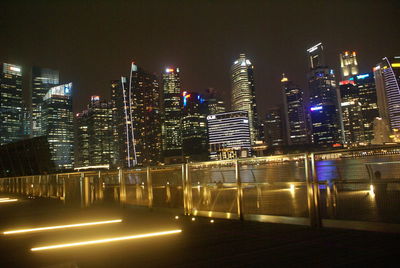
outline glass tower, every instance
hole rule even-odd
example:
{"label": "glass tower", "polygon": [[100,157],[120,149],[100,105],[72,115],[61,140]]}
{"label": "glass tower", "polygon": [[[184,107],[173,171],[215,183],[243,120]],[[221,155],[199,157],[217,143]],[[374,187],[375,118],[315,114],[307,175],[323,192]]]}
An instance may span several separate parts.
{"label": "glass tower", "polygon": [[69,83],[50,88],[51,89],[43,96],[42,113],[44,134],[46,135],[49,143],[51,158],[54,163],[57,170],[68,170],[73,168],[74,160],[74,153],[73,149],[74,141],[73,116],[72,105],[72,83]]}
{"label": "glass tower", "polygon": [[251,63],[249,59],[246,58],[245,54],[240,54],[239,58],[234,63],[231,68],[232,99],[232,110],[239,111],[248,111],[251,140],[252,145],[256,143],[259,139],[258,128],[258,116],[257,112],[255,92],[254,71],[254,67]]}
{"label": "glass tower", "polygon": [[297,144],[305,144],[309,142],[308,138],[307,125],[304,103],[303,94],[303,90],[283,75],[283,77],[281,80],[284,97],[283,101],[284,105],[284,111],[286,131],[287,145]]}
{"label": "glass tower", "polygon": [[324,61],[323,48],[322,43],[320,43],[307,50],[309,59],[310,69],[308,76],[308,80],[310,96],[310,105],[309,110],[311,119],[312,133],[312,143],[322,146],[339,146],[343,143],[342,132],[342,126],[340,117],[341,111],[341,107],[339,106],[338,95],[336,84],[336,78],[333,70],[326,66]]}
{"label": "glass tower", "polygon": [[91,100],[86,110],[76,115],[76,128],[75,165],[76,167],[93,166],[106,165],[113,166],[113,144],[112,113],[111,104],[109,101],[103,100],[98,96],[91,96]]}
{"label": "glass tower", "polygon": [[58,71],[46,68],[32,67],[31,85],[32,107],[32,113],[31,117],[32,121],[31,132],[34,137],[39,136],[44,134],[42,127],[41,117],[41,113],[43,98],[50,88],[55,86],[59,84],[59,73]]}
{"label": "glass tower", "polygon": [[270,147],[279,147],[285,144],[285,139],[283,123],[282,114],[281,109],[278,107],[274,107],[267,110],[265,121],[264,124],[265,129],[264,133],[267,146]]}
{"label": "glass tower", "polygon": [[164,157],[181,156],[182,152],[182,141],[180,125],[181,115],[181,86],[179,72],[179,68],[174,69],[172,68],[167,68],[162,75],[163,85],[163,91],[162,95],[163,105],[163,122],[162,127],[163,149]]}
{"label": "glass tower", "polygon": [[207,114],[207,104],[203,96],[194,92],[183,91],[182,94],[182,105],[183,103],[182,112],[181,128],[182,140],[182,153],[185,158],[194,161],[203,161],[208,160],[207,124],[206,118]]}
{"label": "glass tower", "polygon": [[22,90],[22,70],[21,66],[5,63],[0,64],[0,137],[0,145],[1,145],[17,141],[21,136],[23,128],[23,121],[22,123],[23,115]]}

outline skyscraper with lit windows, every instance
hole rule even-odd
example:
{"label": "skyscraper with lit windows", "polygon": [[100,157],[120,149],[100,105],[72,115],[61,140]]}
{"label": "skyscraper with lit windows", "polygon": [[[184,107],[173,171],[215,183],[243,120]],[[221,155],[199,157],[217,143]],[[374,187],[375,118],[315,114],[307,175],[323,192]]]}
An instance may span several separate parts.
{"label": "skyscraper with lit windows", "polygon": [[2,63],[0,66],[0,133],[0,145],[14,142],[20,139],[23,129],[23,112],[22,89],[22,70],[21,66],[6,63]]}
{"label": "skyscraper with lit windows", "polygon": [[75,153],[75,167],[96,166],[102,166],[106,165],[110,166],[114,166],[113,145],[112,111],[110,102],[102,99],[98,96],[91,96],[90,102],[86,109],[80,113],[77,114],[75,120],[76,124]]}
{"label": "skyscraper with lit windows", "polygon": [[187,160],[194,161],[204,161],[208,160],[208,153],[207,126],[207,122],[206,117],[208,113],[207,104],[204,97],[196,92],[182,91],[182,115],[181,124],[182,146],[182,154]]}
{"label": "skyscraper with lit windows", "polygon": [[342,53],[341,52],[340,56],[341,74],[342,80],[346,80],[352,76],[357,75],[358,73],[358,64],[356,56],[356,52],[354,51],[352,52],[346,51]]}
{"label": "skyscraper with lit windows", "polygon": [[44,135],[46,135],[49,143],[51,158],[55,165],[56,169],[60,171],[72,169],[74,164],[74,150],[73,152],[74,140],[73,113],[72,108],[72,83],[68,83],[50,88],[48,92],[44,95],[41,114],[42,114],[43,122],[42,128],[44,129]]}
{"label": "skyscraper with lit windows", "polygon": [[239,111],[246,111],[248,112],[251,140],[252,145],[256,143],[259,139],[258,128],[258,116],[256,103],[254,73],[254,67],[248,58],[246,58],[245,54],[240,54],[239,58],[235,60],[231,68],[231,74],[232,98],[231,100],[232,110]]}
{"label": "skyscraper with lit windows", "polygon": [[113,134],[114,138],[117,142],[119,162],[119,167],[129,167],[154,165],[161,162],[162,143],[161,134],[161,118],[160,89],[158,81],[156,76],[145,71],[132,61],[130,72],[128,77],[121,77],[121,81],[112,81],[112,112],[114,120]]}
{"label": "skyscraper with lit windows", "polygon": [[308,135],[307,120],[305,112],[304,99],[303,94],[303,90],[283,75],[281,81],[284,99],[283,98],[284,108],[284,114],[287,144],[289,145],[300,144],[305,144],[309,143]]}
{"label": "skyscraper with lit windows", "polygon": [[55,86],[59,84],[59,73],[58,71],[46,68],[32,67],[31,84],[32,107],[31,120],[32,121],[31,132],[33,137],[39,136],[44,134],[42,127],[41,117],[41,113],[43,98],[50,88]]}
{"label": "skyscraper with lit windows", "polygon": [[179,68],[166,68],[162,75],[162,89],[163,87],[162,96],[163,119],[162,130],[162,145],[164,157],[168,163],[170,158],[173,159],[173,158],[182,156],[182,151],[181,120],[182,113],[181,108],[181,84],[179,72]]}
{"label": "skyscraper with lit windows", "polygon": [[400,55],[395,57],[387,57],[383,58],[381,62],[374,68],[374,73],[376,85],[378,101],[378,105],[380,117],[390,125],[391,130],[400,130]]}
{"label": "skyscraper with lit windows", "polygon": [[334,147],[341,146],[343,142],[341,118],[340,119],[341,109],[339,105],[338,94],[336,84],[336,78],[333,69],[329,68],[325,63],[322,43],[318,43],[318,44],[308,49],[307,50],[309,61],[310,70],[308,74],[308,81],[310,96],[310,104],[309,111],[311,119],[312,135],[312,142],[317,145],[328,147]]}

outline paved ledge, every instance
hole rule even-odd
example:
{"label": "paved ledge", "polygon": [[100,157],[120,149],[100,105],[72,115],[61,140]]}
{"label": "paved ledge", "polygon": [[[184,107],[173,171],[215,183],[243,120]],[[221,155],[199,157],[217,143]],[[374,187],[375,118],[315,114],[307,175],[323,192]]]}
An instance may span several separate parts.
{"label": "paved ledge", "polygon": [[[325,229],[315,230],[308,227],[283,224],[274,224],[244,221],[215,219],[213,224],[209,218],[196,217],[194,222],[191,217],[179,215],[179,219],[175,219],[175,214],[163,211],[149,211],[145,209],[123,208],[116,206],[95,206],[85,209],[66,207],[59,201],[46,199],[22,199],[21,201],[0,206],[0,231],[21,227],[35,227],[103,219],[123,218],[123,222],[118,224],[34,233],[9,236],[0,235],[0,267],[124,267],[222,267],[311,266],[344,266],[357,265],[380,266],[396,261],[399,248],[400,234],[395,234],[335,229]],[[183,233],[174,235],[133,240],[37,252],[31,252],[30,249],[37,246],[153,232],[181,228]]]}

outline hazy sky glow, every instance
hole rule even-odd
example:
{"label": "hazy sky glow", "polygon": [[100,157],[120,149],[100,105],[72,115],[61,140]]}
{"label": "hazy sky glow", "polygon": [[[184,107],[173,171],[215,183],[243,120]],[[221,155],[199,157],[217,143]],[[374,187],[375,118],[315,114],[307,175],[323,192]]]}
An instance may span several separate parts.
{"label": "hazy sky glow", "polygon": [[74,111],[80,111],[89,100],[89,96],[94,94],[109,98],[109,81],[129,73],[129,63],[133,60],[147,70],[159,74],[166,66],[179,66],[182,74],[182,84],[185,89],[203,92],[206,87],[213,87],[223,92],[226,101],[230,96],[230,65],[240,53],[246,53],[255,65],[258,108],[263,115],[267,107],[281,102],[280,83],[281,73],[285,72],[288,77],[304,87],[306,83],[307,61],[305,52],[307,48],[320,41],[324,43],[328,63],[337,70],[339,62],[338,55],[342,50],[357,50],[361,71],[369,71],[383,56],[400,55],[400,29],[398,19],[400,15],[400,1],[208,1],[0,1],[0,62],[18,63],[25,68],[34,65],[59,69],[62,82],[74,82]]}

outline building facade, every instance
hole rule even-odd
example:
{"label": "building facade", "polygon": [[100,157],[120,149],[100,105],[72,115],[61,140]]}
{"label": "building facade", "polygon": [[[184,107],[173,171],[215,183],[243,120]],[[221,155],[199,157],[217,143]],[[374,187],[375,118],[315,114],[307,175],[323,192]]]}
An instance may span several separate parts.
{"label": "building facade", "polygon": [[307,124],[307,120],[305,112],[304,99],[304,94],[302,89],[287,78],[283,75],[281,81],[283,93],[284,114],[286,135],[286,143],[289,145],[298,145],[305,144],[309,143],[308,131]]}
{"label": "building facade", "polygon": [[231,112],[221,113],[207,116],[209,152],[211,160],[217,160],[232,159],[240,157],[246,157],[251,156],[251,150],[250,133],[249,120],[247,111],[235,111]]}
{"label": "building facade", "polygon": [[180,125],[181,127],[181,106],[182,108],[181,99],[181,83],[180,79],[179,68],[166,68],[162,75],[162,112],[163,116],[162,123],[162,142],[163,154],[165,159],[177,157],[181,156],[182,152],[182,139]]}
{"label": "building facade", "polygon": [[112,115],[114,119],[113,137],[117,144],[119,159],[119,166],[124,167],[144,166],[153,165],[160,163],[162,150],[161,123],[160,88],[157,79],[155,75],[148,73],[134,63],[132,63],[130,73],[128,78],[122,77],[120,81],[112,81]]}
{"label": "building facade", "polygon": [[373,73],[365,73],[350,77],[346,80],[339,82],[342,111],[342,117],[344,128],[344,137],[347,144],[352,145],[369,145],[374,138],[374,121],[379,115],[375,82]]}
{"label": "building facade", "polygon": [[379,114],[382,119],[389,124],[391,130],[400,129],[400,56],[390,58],[386,57],[382,59],[382,62],[377,65],[374,69],[374,73],[377,93],[378,101]]}
{"label": "building facade", "polygon": [[286,141],[284,125],[284,120],[282,115],[282,111],[280,107],[274,107],[267,110],[266,116],[264,124],[264,132],[266,145],[270,148],[271,147],[280,147],[286,144],[285,140]]}
{"label": "building facade", "polygon": [[31,94],[32,98],[31,119],[31,133],[33,137],[40,136],[44,134],[42,127],[41,116],[41,112],[42,108],[43,98],[50,88],[55,86],[59,84],[59,73],[58,71],[46,68],[32,67],[31,82]]}
{"label": "building facade", "polygon": [[208,114],[213,114],[222,113],[226,112],[226,108],[224,100],[221,97],[216,90],[212,88],[208,88],[206,91],[205,97],[208,109]]}
{"label": "building facade", "polygon": [[0,145],[18,141],[21,137],[21,132],[23,129],[23,112],[22,89],[22,70],[21,66],[5,63],[0,64],[0,128]]}
{"label": "building facade", "polygon": [[336,82],[336,78],[333,70],[326,66],[324,60],[323,45],[320,43],[307,50],[310,62],[309,61],[310,69],[308,76],[308,81],[310,96],[310,105],[309,110],[311,121],[312,142],[317,145],[326,147],[339,146],[343,143],[341,117],[341,108],[339,104]]}
{"label": "building facade", "polygon": [[352,52],[346,51],[340,54],[341,75],[342,79],[342,80],[346,80],[352,76],[359,74],[358,69],[358,64],[356,56],[356,52]]}
{"label": "building facade", "polygon": [[182,145],[182,154],[184,158],[189,161],[204,161],[208,160],[208,149],[207,122],[206,118],[208,113],[207,108],[207,104],[203,96],[200,94],[193,92],[184,91],[182,94],[182,105],[183,103],[181,125]]}
{"label": "building facade", "polygon": [[254,75],[254,67],[251,63],[249,59],[246,58],[245,54],[240,54],[239,58],[235,61],[231,68],[232,99],[231,100],[232,110],[237,111],[247,111],[249,118],[249,122],[251,138],[251,143],[254,144],[259,140],[258,127],[258,116],[256,102],[256,97]]}
{"label": "building facade", "polygon": [[72,107],[72,83],[69,83],[50,88],[43,98],[42,111],[43,125],[44,133],[47,137],[50,149],[51,159],[54,163],[57,170],[59,171],[72,169],[74,164],[74,152],[73,148],[74,144],[73,114]]}
{"label": "building facade", "polygon": [[76,124],[75,153],[75,167],[102,166],[108,165],[110,167],[115,166],[113,154],[113,128],[112,107],[110,102],[102,99],[98,96],[92,96],[87,109],[77,114],[75,120]]}

